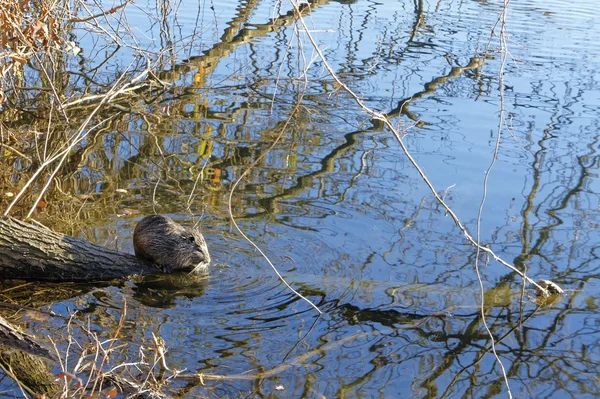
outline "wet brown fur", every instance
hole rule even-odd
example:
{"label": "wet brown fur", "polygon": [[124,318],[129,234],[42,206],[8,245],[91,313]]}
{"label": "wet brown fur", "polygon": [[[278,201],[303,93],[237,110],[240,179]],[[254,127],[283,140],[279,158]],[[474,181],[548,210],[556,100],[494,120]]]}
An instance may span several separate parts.
{"label": "wet brown fur", "polygon": [[143,218],[136,226],[133,237],[135,255],[158,265],[166,272],[181,270],[185,271],[200,272],[206,269],[211,259],[204,238],[198,230],[186,228],[176,223],[170,217],[159,215],[151,215]]}

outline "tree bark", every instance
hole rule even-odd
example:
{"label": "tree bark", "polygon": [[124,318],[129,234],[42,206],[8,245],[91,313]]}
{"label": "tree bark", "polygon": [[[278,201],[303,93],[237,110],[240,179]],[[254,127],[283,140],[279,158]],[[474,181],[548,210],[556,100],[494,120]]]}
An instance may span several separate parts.
{"label": "tree bark", "polygon": [[23,222],[8,216],[2,216],[0,220],[0,278],[30,279],[54,281],[76,281],[105,280],[124,277],[135,274],[146,274],[158,271],[156,267],[132,255],[120,253],[91,243],[85,240],[59,234],[48,229]]}
{"label": "tree bark", "polygon": [[0,316],[0,345],[9,347],[32,355],[44,357],[50,360],[56,360],[47,348],[45,348],[35,341],[36,340],[27,334],[20,331],[6,320]]}
{"label": "tree bark", "polygon": [[9,350],[4,350],[0,352],[0,366],[10,378],[19,383],[20,387],[33,396],[37,394],[40,397],[54,397],[61,387],[56,382],[56,377],[45,359],[21,351]]}

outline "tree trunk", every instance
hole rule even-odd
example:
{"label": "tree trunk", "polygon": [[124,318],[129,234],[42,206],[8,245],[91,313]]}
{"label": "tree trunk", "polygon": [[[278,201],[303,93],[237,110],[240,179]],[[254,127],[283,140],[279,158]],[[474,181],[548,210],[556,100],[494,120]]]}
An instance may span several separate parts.
{"label": "tree trunk", "polygon": [[0,352],[0,366],[10,378],[19,383],[20,387],[33,396],[36,394],[40,397],[54,397],[60,388],[56,381],[56,377],[53,373],[46,360],[42,358],[21,351],[9,350],[4,350]]}
{"label": "tree trunk", "polygon": [[20,331],[6,320],[0,316],[0,345],[9,347],[33,355],[44,357],[51,360],[56,360],[47,348],[45,348],[39,344],[30,336]]}
{"label": "tree trunk", "polygon": [[59,281],[81,281],[114,279],[134,274],[147,274],[158,270],[152,265],[132,255],[120,253],[91,243],[85,240],[63,235],[44,228],[32,225],[7,216],[0,217],[0,278],[29,279]]}

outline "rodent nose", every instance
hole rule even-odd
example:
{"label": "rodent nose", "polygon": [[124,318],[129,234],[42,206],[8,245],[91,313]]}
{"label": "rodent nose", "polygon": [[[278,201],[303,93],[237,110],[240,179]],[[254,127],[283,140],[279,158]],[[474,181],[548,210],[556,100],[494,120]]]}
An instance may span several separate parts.
{"label": "rodent nose", "polygon": [[201,252],[203,256],[205,261],[210,262],[211,258],[207,248],[206,247],[202,249]]}

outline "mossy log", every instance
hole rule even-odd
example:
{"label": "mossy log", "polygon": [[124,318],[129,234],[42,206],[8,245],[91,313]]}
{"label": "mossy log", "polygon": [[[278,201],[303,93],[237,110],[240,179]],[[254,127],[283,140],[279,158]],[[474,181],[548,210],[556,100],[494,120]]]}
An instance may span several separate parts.
{"label": "mossy log", "polygon": [[64,235],[45,228],[23,222],[8,216],[2,216],[0,220],[0,278],[29,279],[55,281],[82,281],[114,279],[136,274],[146,274],[156,272],[157,268],[133,255],[125,254],[100,246],[91,243],[85,240]]}
{"label": "mossy log", "polygon": [[11,349],[0,351],[0,366],[9,377],[18,382],[21,388],[32,394],[45,394],[51,396],[58,391],[59,387],[55,382],[55,377],[51,371],[46,360],[56,360],[48,349],[36,342],[35,338],[21,331],[0,316],[0,345]]}
{"label": "mossy log", "polygon": [[4,350],[0,352],[0,366],[9,377],[18,383],[20,388],[24,390],[33,397],[58,397],[57,393],[60,389],[60,385],[56,381],[56,377],[53,373],[46,359],[24,352],[16,350]]}
{"label": "mossy log", "polygon": [[27,334],[21,331],[9,323],[7,320],[0,316],[0,345],[4,346],[37,356],[43,357],[51,360],[55,360],[53,356],[48,349],[42,346],[33,338]]}

